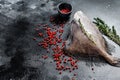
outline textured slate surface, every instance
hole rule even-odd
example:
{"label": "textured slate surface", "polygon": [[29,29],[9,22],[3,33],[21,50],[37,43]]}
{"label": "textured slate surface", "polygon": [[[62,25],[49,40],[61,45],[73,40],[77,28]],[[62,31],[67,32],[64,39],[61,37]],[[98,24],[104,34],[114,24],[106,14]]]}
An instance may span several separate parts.
{"label": "textured slate surface", "polygon": [[[63,72],[62,76],[57,73],[59,72],[55,70],[55,64],[54,62],[50,63],[50,61],[53,61],[52,57],[50,57],[46,60],[41,59],[41,55],[45,53],[45,50],[38,46],[35,41],[31,40],[35,35],[34,36],[35,31],[34,29],[37,24],[41,23],[45,23],[50,24],[49,19],[48,21],[49,16],[57,13],[56,8],[57,4],[58,4],[63,1],[71,3],[73,7],[73,12],[71,16],[71,20],[73,15],[77,10],[81,10],[89,16],[91,20],[95,17],[99,17],[106,21],[107,24],[111,25],[115,25],[118,33],[120,36],[120,31],[119,33],[120,27],[119,28],[120,21],[119,23],[120,19],[119,13],[120,15],[120,11],[119,4],[120,6],[120,1],[116,0],[65,0],[14,0],[0,0],[0,80],[70,80],[73,74],[68,72]],[[96,60],[97,59],[91,58],[86,60],[81,58],[81,62],[78,62],[79,67],[80,68],[74,72],[78,73],[77,77],[76,75],[76,80],[94,80],[92,79],[99,80],[120,80],[120,75],[119,77],[120,69],[120,68],[115,67],[111,66],[102,59],[100,58]],[[115,56],[116,56],[120,57],[120,47],[113,42],[106,38],[107,41],[110,46],[110,48],[114,48],[114,51],[111,53]],[[90,70],[92,65],[94,67],[94,71]]]}

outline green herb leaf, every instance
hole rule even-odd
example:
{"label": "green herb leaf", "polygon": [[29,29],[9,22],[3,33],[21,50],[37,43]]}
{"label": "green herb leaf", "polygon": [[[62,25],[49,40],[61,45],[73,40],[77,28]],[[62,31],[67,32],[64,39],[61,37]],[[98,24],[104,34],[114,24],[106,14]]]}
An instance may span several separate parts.
{"label": "green herb leaf", "polygon": [[107,24],[106,25],[104,21],[99,18],[94,18],[95,21],[92,23],[95,23],[101,33],[105,35],[110,39],[114,41],[114,42],[120,46],[120,37],[117,33],[114,26],[112,26],[112,30]]}

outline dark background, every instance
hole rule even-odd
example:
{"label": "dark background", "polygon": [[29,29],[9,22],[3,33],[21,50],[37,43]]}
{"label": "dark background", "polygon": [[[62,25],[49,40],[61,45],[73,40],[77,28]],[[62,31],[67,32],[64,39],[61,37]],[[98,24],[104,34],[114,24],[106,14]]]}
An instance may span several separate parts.
{"label": "dark background", "polygon": [[[45,23],[50,24],[49,19],[50,15],[57,13],[57,8],[56,10],[57,5],[61,2],[66,2],[71,3],[73,7],[73,11],[71,16],[71,20],[73,15],[76,11],[81,10],[82,10],[92,21],[94,17],[99,17],[104,20],[107,24],[111,26],[114,25],[117,30],[117,33],[120,35],[119,29],[120,30],[119,24],[120,26],[120,15],[119,17],[120,11],[120,1],[118,0],[0,0],[0,80],[70,80],[73,75],[72,73],[67,72],[63,72],[63,74],[59,75],[58,71],[55,70],[55,63],[51,61],[53,61],[52,57],[50,57],[46,60],[41,59],[41,55],[45,53],[45,50],[38,46],[36,42],[33,39],[35,35],[35,31],[34,29],[38,23]],[[82,60],[78,63],[79,69],[74,71],[77,73],[76,80],[94,80],[92,79],[99,80],[120,80],[120,75],[119,77],[120,69],[120,68],[114,67],[105,62],[104,60],[100,58],[96,60],[93,58],[94,59]],[[120,57],[120,47],[106,37],[105,37],[114,56]],[[94,71],[91,70],[91,67],[94,67]]]}

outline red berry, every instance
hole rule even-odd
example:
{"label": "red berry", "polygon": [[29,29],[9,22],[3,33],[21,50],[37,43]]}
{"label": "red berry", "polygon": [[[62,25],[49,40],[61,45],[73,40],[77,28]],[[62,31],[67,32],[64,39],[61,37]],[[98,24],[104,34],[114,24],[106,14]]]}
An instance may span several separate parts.
{"label": "red berry", "polygon": [[43,33],[38,33],[40,37],[43,37]]}
{"label": "red berry", "polygon": [[62,74],[61,70],[59,73],[60,74]]}
{"label": "red berry", "polygon": [[36,40],[36,38],[33,38],[33,40]]}

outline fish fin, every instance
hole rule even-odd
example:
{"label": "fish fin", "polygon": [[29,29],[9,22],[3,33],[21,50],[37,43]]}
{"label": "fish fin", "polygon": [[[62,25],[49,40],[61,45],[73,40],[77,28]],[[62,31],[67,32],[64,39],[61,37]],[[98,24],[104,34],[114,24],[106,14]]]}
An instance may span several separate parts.
{"label": "fish fin", "polygon": [[114,60],[115,64],[114,62],[113,66],[118,67],[120,67],[120,58],[114,57]]}

